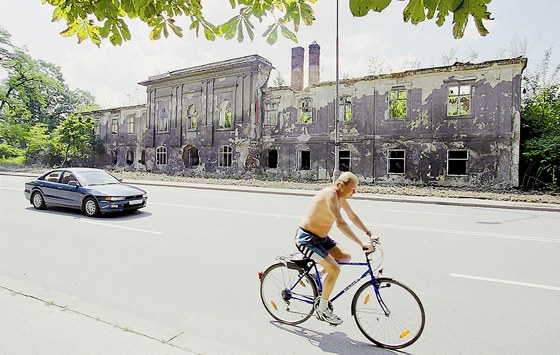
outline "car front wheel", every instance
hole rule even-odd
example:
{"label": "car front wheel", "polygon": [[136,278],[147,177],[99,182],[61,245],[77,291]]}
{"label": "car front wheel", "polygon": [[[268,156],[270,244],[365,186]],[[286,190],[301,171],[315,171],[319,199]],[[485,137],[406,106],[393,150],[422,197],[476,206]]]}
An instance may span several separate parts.
{"label": "car front wheel", "polygon": [[83,210],[86,215],[90,217],[93,217],[99,214],[99,208],[97,203],[94,198],[90,197],[89,197],[85,199],[83,206]]}
{"label": "car front wheel", "polygon": [[42,194],[38,191],[37,191],[35,192],[34,192],[31,198],[31,201],[35,209],[40,209],[38,210],[44,209],[46,205]]}

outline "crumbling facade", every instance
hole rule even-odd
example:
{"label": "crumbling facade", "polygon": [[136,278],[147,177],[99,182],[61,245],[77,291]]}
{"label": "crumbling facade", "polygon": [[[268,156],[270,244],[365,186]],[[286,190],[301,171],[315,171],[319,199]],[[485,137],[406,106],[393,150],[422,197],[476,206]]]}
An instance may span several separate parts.
{"label": "crumbling facade", "polygon": [[509,187],[518,186],[521,80],[526,58],[489,61],[477,64],[459,63],[447,66],[341,80],[338,101],[335,92],[335,82],[320,82],[320,46],[313,42],[309,47],[308,85],[304,89],[304,47],[292,49],[291,87],[267,87],[272,64],[264,58],[254,55],[180,70],[152,77],[140,84],[147,87],[147,105],[90,112],[91,116],[98,121],[97,133],[102,140],[114,165],[124,168],[176,174],[221,177],[236,177],[259,174],[277,178],[296,178],[310,180],[326,180],[332,177],[335,164],[335,104],[339,104],[339,165],[341,171],[350,170],[365,182],[387,183],[428,184],[450,186],[478,186]]}

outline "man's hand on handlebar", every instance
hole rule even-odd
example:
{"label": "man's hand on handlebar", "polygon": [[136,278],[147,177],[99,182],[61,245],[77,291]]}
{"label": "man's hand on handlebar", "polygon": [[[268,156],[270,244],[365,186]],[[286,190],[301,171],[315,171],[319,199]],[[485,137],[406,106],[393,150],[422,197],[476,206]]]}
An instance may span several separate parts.
{"label": "man's hand on handlebar", "polygon": [[373,244],[371,243],[362,243],[362,250],[367,253],[371,253],[375,251],[375,248]]}

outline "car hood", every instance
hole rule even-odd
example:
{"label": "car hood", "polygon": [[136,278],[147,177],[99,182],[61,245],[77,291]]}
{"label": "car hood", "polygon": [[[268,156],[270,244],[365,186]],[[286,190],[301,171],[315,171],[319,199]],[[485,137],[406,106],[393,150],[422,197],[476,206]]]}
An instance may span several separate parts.
{"label": "car hood", "polygon": [[122,184],[107,184],[109,185],[87,186],[88,189],[96,192],[101,195],[114,196],[131,196],[143,194],[147,193],[143,190],[134,186]]}

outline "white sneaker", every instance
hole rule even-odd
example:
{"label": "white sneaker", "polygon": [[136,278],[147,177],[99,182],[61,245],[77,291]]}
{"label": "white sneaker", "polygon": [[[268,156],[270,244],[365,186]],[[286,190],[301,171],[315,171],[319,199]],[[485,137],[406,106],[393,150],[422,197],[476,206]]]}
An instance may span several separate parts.
{"label": "white sneaker", "polygon": [[331,310],[327,308],[326,310],[322,311],[316,310],[316,315],[317,319],[330,323],[332,325],[339,325],[343,323],[342,319],[341,319],[336,315]]}

